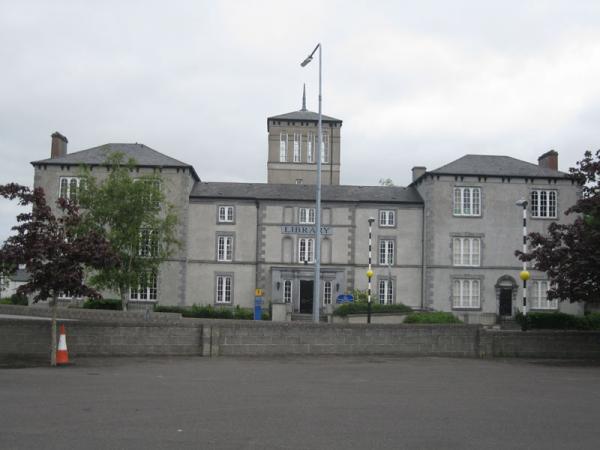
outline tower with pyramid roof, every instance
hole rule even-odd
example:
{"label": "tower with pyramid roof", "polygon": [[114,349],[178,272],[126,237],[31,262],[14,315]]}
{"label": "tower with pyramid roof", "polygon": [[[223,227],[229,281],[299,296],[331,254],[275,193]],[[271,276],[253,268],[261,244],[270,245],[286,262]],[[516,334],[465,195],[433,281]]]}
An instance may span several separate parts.
{"label": "tower with pyramid roof", "polygon": [[[317,160],[316,162],[318,127],[318,113],[306,109],[306,90],[304,86],[302,100],[302,106],[300,110],[267,118],[268,142],[268,159],[267,163],[268,183],[297,184],[315,184],[317,177]],[[340,185],[340,144],[342,120],[327,116],[322,114],[323,145],[322,150],[322,185]]]}

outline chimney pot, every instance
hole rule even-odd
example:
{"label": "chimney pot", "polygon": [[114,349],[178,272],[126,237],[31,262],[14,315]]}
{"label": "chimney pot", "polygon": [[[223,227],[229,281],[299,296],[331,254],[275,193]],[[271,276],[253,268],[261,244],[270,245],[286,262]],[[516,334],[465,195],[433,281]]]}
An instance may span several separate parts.
{"label": "chimney pot", "polygon": [[426,167],[424,166],[416,166],[412,168],[412,180],[413,182],[417,180],[419,178],[426,173]]}
{"label": "chimney pot", "polygon": [[546,168],[558,171],[558,154],[555,150],[551,150],[541,155],[538,159],[538,163],[539,167]]}
{"label": "chimney pot", "polygon": [[64,156],[67,154],[67,147],[68,139],[59,132],[54,132],[51,136],[52,140],[51,147],[51,158],[56,158]]}

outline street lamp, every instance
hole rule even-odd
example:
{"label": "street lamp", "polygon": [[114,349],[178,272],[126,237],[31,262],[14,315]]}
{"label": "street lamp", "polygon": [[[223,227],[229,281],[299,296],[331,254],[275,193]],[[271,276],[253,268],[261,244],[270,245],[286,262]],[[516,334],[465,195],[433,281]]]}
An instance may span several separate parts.
{"label": "street lamp", "polygon": [[320,291],[320,268],[321,246],[321,158],[322,136],[322,61],[321,54],[322,48],[319,42],[310,55],[301,63],[301,67],[304,67],[311,62],[316,51],[319,50],[319,82],[318,105],[318,128],[317,163],[316,201],[316,215],[315,238],[315,269],[314,280],[313,303],[313,322],[319,323]]}
{"label": "street lamp", "polygon": [[368,283],[368,304],[367,323],[371,324],[371,279],[373,275],[372,266],[372,225],[375,220],[372,216],[368,218],[369,230],[368,253],[368,269],[367,273]]}
{"label": "street lamp", "polygon": [[[523,260],[523,267],[520,273],[520,278],[523,282],[523,291],[522,295],[523,301],[523,314],[524,318],[522,326],[522,330],[525,331],[527,328],[527,281],[530,277],[530,274],[527,270],[527,264],[526,260]],[[528,202],[523,198],[516,202],[516,205],[522,207],[523,215],[523,248],[522,250],[523,254],[527,254],[527,208]]]}

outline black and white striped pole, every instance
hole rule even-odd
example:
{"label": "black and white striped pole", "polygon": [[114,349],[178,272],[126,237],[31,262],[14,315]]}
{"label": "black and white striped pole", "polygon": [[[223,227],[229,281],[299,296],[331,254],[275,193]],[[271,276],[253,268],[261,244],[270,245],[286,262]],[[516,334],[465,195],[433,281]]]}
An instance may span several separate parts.
{"label": "black and white striped pole", "polygon": [[368,221],[369,225],[369,230],[368,253],[368,269],[367,273],[368,281],[368,306],[367,323],[371,324],[371,279],[373,275],[372,266],[372,225],[375,220],[373,217],[369,217]]}
{"label": "black and white striped pole", "polygon": [[[527,330],[527,281],[530,277],[530,274],[527,269],[527,263],[524,259],[522,271],[520,273],[520,278],[523,282],[523,316],[522,330],[525,331]],[[523,254],[527,254],[527,207],[528,203],[526,199],[522,199],[518,201],[517,200],[516,205],[522,207],[523,214],[522,218],[523,222],[523,237],[522,250]]]}

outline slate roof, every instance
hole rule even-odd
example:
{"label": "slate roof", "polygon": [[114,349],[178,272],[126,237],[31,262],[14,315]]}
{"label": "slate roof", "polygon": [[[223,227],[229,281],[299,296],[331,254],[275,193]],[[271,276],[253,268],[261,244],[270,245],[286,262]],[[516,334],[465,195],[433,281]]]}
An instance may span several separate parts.
{"label": "slate roof", "polygon": [[488,176],[504,176],[519,177],[542,178],[568,178],[569,174],[563,172],[541,167],[538,165],[507,156],[481,155],[466,155],[458,159],[428,173],[442,175],[465,175]]}
{"label": "slate roof", "polygon": [[197,174],[192,166],[163,154],[141,143],[111,143],[71,153],[61,157],[55,158],[50,158],[32,162],[32,164],[65,165],[81,165],[83,164],[92,166],[101,165],[105,163],[108,154],[115,152],[120,152],[124,154],[126,158],[131,158],[135,159],[138,166],[143,167],[148,167],[189,168],[196,181],[200,180]]}
{"label": "slate roof", "polygon": [[[189,198],[228,199],[273,200],[314,201],[316,196],[316,186],[312,185],[252,183],[210,182],[198,182],[194,187]],[[362,186],[335,186],[323,185],[322,190],[322,202],[357,202],[422,204],[423,200],[414,187]]]}
{"label": "slate roof", "polygon": [[[279,115],[270,117],[267,118],[267,121],[272,120],[280,120],[311,121],[318,122],[318,113],[304,109],[301,110]],[[322,115],[322,122],[333,122],[342,123],[342,120],[331,117],[330,116]]]}

